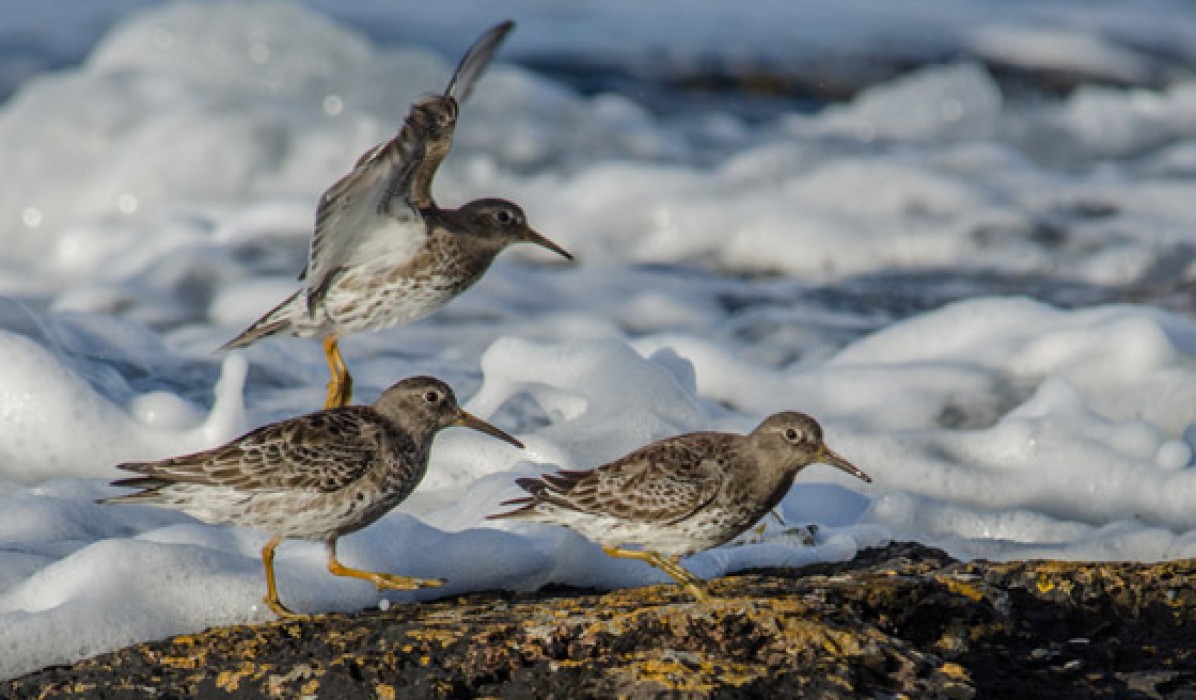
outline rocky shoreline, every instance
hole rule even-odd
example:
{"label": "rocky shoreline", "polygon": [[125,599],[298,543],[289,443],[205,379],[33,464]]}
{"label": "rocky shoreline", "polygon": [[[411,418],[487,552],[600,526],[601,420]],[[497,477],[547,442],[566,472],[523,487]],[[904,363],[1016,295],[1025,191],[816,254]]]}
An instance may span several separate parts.
{"label": "rocky shoreline", "polygon": [[531,594],[481,593],[424,604],[299,621],[222,628],[134,646],[67,666],[49,668],[3,683],[1,695],[8,698],[281,697],[374,698],[467,697],[874,697],[1165,698],[1196,698],[1196,560],[1159,563],[957,562],[942,552],[915,544],[896,543],[863,552],[850,562],[754,572],[712,582],[718,601],[703,605],[690,602],[676,586],[660,586],[600,593],[560,589]]}

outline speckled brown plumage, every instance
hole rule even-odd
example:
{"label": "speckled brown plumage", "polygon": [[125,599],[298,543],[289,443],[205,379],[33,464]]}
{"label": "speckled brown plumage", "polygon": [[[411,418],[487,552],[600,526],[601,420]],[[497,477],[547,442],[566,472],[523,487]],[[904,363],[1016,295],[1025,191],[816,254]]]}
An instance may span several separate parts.
{"label": "speckled brown plumage", "polygon": [[340,356],[338,339],[345,335],[414,321],[432,314],[477,282],[504,248],[519,241],[537,244],[570,259],[570,254],[531,228],[520,206],[498,198],[475,200],[457,209],[439,209],[432,196],[431,186],[437,170],[450,150],[459,107],[514,24],[506,21],[483,34],[466,53],[443,94],[426,96],[414,104],[396,137],[363,153],[350,173],[332,185],[320,198],[306,269],[300,276],[305,285],[220,349],[244,347],[262,338],[282,333],[323,339],[332,378],[325,408],[347,405],[351,397],[351,379]]}
{"label": "speckled brown plumage", "polygon": [[326,410],[263,426],[218,448],[160,461],[121,464],[119,468],[141,475],[116,481],[113,485],[143,490],[101,501],[107,503],[130,503],[176,508],[208,523],[230,523],[263,530],[274,535],[263,550],[267,581],[267,604],[281,616],[293,614],[278,601],[272,566],[274,548],[286,538],[321,540],[327,544],[331,572],[372,581],[380,588],[415,588],[443,583],[344,568],[336,559],[335,546],[337,538],[367,526],[403,501],[424,477],[434,435],[442,428],[459,425],[483,431],[522,447],[516,439],[460,409],[451,388],[433,377],[413,377],[389,387],[372,406],[355,406]]}
{"label": "speckled brown plumage", "polygon": [[[688,587],[700,600],[705,598],[700,581],[677,563],[680,558],[725,543],[745,531],[782,500],[800,469],[822,461],[869,482],[870,477],[825,446],[821,426],[809,415],[785,411],[769,417],[749,435],[708,432],[693,433],[662,440],[639,449],[616,461],[585,471],[562,471],[516,482],[531,495],[506,502],[502,505],[519,505],[519,509],[490,516],[565,525],[603,546],[608,555],[641,559],[660,568]],[[621,549],[626,545],[640,545],[642,550]]]}

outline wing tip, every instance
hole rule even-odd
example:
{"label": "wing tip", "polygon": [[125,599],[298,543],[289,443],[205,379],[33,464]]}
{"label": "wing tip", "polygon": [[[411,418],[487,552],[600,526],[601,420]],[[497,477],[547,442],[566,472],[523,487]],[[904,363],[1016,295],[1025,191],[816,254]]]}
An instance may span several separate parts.
{"label": "wing tip", "polygon": [[515,21],[508,19],[493,26],[480,35],[469,48],[457,66],[450,81],[443,94],[447,97],[454,97],[459,101],[464,101],[470,94],[474,85],[492,59],[494,53],[516,25]]}
{"label": "wing tip", "polygon": [[508,19],[494,25],[490,31],[493,32],[501,38],[505,38],[510,32],[514,30],[517,25],[516,20]]}

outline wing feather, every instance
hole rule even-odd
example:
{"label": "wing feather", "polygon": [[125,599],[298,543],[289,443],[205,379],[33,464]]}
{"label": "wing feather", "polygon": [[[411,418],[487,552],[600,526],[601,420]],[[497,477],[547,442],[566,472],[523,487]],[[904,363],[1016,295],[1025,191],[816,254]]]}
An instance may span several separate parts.
{"label": "wing feather", "polygon": [[647,446],[619,460],[586,472],[561,472],[541,478],[544,488],[535,494],[535,499],[583,512],[615,516],[630,521],[670,523],[684,519],[713,499],[724,485],[725,473],[718,453],[707,440],[692,440],[684,442],[668,441]]}
{"label": "wing feather", "polygon": [[397,223],[402,234],[399,240],[385,241],[397,249],[407,247],[416,251],[426,235],[421,213],[409,203],[410,184],[426,153],[428,135],[422,131],[410,116],[395,138],[371,149],[362,155],[352,171],[333,184],[321,197],[317,209],[307,265],[300,278],[305,281],[307,301],[309,310],[321,299],[339,272],[363,260],[362,249],[385,229],[388,235]]}
{"label": "wing feather", "polygon": [[444,93],[446,97],[453,97],[462,102],[466,100],[472,92],[474,85],[488,66],[501,43],[515,26],[513,21],[508,20],[492,27],[479,37],[469,49],[458,65]]}
{"label": "wing feather", "polygon": [[226,445],[206,451],[162,461],[123,464],[118,467],[141,475],[114,484],[158,488],[177,482],[229,487],[245,492],[286,491],[334,492],[345,488],[358,480],[371,469],[388,434],[382,419],[356,407],[307,416],[264,426]]}
{"label": "wing feather", "polygon": [[471,47],[458,66],[444,94],[427,96],[414,103],[396,137],[363,153],[352,170],[324,192],[318,204],[307,264],[299,279],[304,280],[309,312],[318,304],[339,273],[345,268],[376,258],[377,242],[386,246],[390,257],[415,256],[427,234],[421,211],[436,207],[430,186],[439,167],[450,150],[458,115],[458,101],[466,98],[514,23],[506,21],[483,34]]}

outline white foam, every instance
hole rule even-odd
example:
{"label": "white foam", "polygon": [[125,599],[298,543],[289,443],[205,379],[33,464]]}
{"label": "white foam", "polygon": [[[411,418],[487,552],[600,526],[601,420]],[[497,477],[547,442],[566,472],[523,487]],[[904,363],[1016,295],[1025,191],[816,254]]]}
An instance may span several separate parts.
{"label": "white foam", "polygon": [[42,347],[23,336],[0,331],[0,351],[5,357],[5,390],[0,396],[0,474],[5,479],[30,484],[54,477],[116,475],[112,466],[119,462],[156,458],[210,447],[236,434],[245,425],[239,397],[247,368],[243,357],[229,357],[224,364],[224,375],[216,386],[217,403],[204,420],[177,396],[159,391],[132,397],[132,416],[98,393],[74,371]]}
{"label": "white foam", "polygon": [[1052,26],[1002,25],[997,24],[983,27],[971,32],[968,38],[968,45],[981,56],[1003,64],[1027,68],[1048,69],[1128,82],[1154,82],[1156,69],[1148,58],[1129,48],[1085,32]]}

